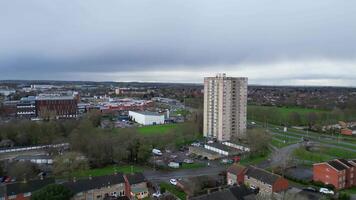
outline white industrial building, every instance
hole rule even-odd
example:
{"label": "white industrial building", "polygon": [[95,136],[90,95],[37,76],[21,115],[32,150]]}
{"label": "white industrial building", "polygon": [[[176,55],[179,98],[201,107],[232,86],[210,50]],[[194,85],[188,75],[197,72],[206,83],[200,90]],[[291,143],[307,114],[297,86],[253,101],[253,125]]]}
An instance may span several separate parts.
{"label": "white industrial building", "polygon": [[148,111],[143,112],[129,111],[129,117],[134,121],[140,124],[145,125],[149,125],[164,124],[165,120],[165,116],[164,115],[152,112],[146,112]]}

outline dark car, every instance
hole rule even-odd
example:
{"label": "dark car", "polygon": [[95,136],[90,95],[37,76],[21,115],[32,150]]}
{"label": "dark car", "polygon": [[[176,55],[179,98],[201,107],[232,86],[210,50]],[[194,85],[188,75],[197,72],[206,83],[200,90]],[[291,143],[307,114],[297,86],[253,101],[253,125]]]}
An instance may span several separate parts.
{"label": "dark car", "polygon": [[304,191],[317,192],[319,191],[315,188],[313,187],[306,187],[308,188],[303,188]]}

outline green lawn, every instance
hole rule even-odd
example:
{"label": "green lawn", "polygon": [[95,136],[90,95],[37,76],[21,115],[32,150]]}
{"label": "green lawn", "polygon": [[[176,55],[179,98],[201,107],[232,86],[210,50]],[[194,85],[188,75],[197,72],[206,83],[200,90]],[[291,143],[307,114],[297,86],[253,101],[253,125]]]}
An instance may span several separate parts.
{"label": "green lawn", "polygon": [[273,110],[271,111],[277,112],[281,114],[285,117],[287,117],[290,113],[295,112],[299,113],[300,114],[306,114],[311,112],[322,113],[327,113],[331,111],[322,110],[318,109],[313,109],[297,107],[286,107],[268,106],[262,106],[252,105],[248,105],[248,109],[252,109],[251,110],[255,109],[268,110]]}
{"label": "green lawn", "polygon": [[260,156],[249,156],[245,158],[242,158],[240,162],[241,165],[246,165],[244,166],[250,165],[254,165],[259,163],[267,159],[270,154],[270,152],[267,153],[267,154]]}
{"label": "green lawn", "polygon": [[302,160],[310,161],[315,162],[322,162],[330,160],[334,158],[334,157],[329,155],[317,152],[311,152],[306,150],[302,148],[298,148],[300,149],[296,149],[293,153],[296,158]]}
{"label": "green lawn", "polygon": [[143,126],[138,128],[138,132],[141,134],[145,135],[160,134],[165,134],[170,132],[174,130],[179,128],[181,126],[185,124],[165,124],[163,125],[157,125]]}
{"label": "green lawn", "polygon": [[186,198],[186,194],[182,191],[177,188],[177,187],[167,183],[160,183],[160,188],[164,188],[168,191],[176,196],[182,200],[185,200]]}
{"label": "green lawn", "polygon": [[102,168],[91,169],[79,171],[72,173],[71,177],[85,177],[94,176],[92,177],[99,176],[110,175],[116,173],[114,172],[118,172],[126,174],[133,172],[141,172],[144,170],[140,167],[127,165],[123,166],[109,166]]}
{"label": "green lawn", "polygon": [[322,113],[329,114],[332,112],[326,110],[314,109],[303,108],[297,107],[284,107],[268,106],[248,105],[247,112],[249,121],[250,120],[256,121],[260,121],[262,122],[266,121],[269,123],[276,124],[287,123],[289,122],[290,114],[294,112],[298,113],[300,116],[302,125],[307,123],[306,115],[309,113],[313,112],[319,115],[324,114]]}
{"label": "green lawn", "polygon": [[356,159],[356,152],[354,152],[338,148],[334,147],[326,147],[325,150],[325,154],[335,157],[340,158],[352,159]]}

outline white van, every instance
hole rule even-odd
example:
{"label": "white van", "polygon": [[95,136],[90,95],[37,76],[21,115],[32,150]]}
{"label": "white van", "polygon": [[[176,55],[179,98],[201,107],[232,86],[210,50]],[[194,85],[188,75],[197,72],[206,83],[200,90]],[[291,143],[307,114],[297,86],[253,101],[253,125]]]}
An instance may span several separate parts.
{"label": "white van", "polygon": [[162,156],[162,152],[158,149],[153,149],[152,152],[153,154],[158,156]]}

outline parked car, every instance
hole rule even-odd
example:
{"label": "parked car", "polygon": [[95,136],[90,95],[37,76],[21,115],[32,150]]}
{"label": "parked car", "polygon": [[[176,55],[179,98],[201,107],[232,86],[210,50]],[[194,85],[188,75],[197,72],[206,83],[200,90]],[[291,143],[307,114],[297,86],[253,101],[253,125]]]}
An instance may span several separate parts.
{"label": "parked car", "polygon": [[153,192],[152,197],[158,198],[162,196],[162,194],[158,191],[154,193]]}
{"label": "parked car", "polygon": [[313,187],[306,187],[308,188],[303,188],[304,191],[317,192],[319,191],[315,188]]}
{"label": "parked car", "polygon": [[182,162],[189,164],[195,163],[194,162],[194,161],[190,159],[184,159],[184,161]]}
{"label": "parked car", "polygon": [[334,195],[334,191],[331,190],[326,188],[320,188],[319,191],[320,193]]}
{"label": "parked car", "polygon": [[153,149],[152,152],[153,154],[158,156],[162,156],[162,152],[158,149]]}
{"label": "parked car", "polygon": [[170,179],[170,183],[173,185],[177,185],[177,180],[175,179]]}
{"label": "parked car", "polygon": [[180,164],[176,162],[171,162],[167,165],[171,168],[173,168],[178,169],[180,166]]}
{"label": "parked car", "polygon": [[223,164],[232,164],[233,162],[233,160],[231,159],[222,159],[220,162]]}
{"label": "parked car", "polygon": [[257,189],[257,187],[253,185],[250,185],[250,189],[255,190]]}
{"label": "parked car", "polygon": [[200,147],[200,143],[192,143],[191,145],[196,147]]}

